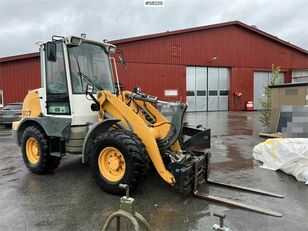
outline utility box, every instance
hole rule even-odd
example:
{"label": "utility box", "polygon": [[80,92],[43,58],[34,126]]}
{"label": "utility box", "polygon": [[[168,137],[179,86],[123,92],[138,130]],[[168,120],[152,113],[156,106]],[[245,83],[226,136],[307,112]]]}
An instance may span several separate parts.
{"label": "utility box", "polygon": [[269,86],[271,90],[271,109],[270,128],[270,132],[276,132],[276,129],[278,121],[281,108],[281,106],[301,106],[308,105],[308,82],[303,82],[299,83],[292,83],[279,85]]}

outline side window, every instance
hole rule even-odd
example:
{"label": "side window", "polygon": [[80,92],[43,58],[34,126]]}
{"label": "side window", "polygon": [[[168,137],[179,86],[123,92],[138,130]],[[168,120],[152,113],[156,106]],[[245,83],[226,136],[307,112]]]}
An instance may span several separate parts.
{"label": "side window", "polygon": [[62,42],[57,42],[56,49],[56,61],[49,61],[45,57],[46,63],[46,79],[47,101],[47,113],[50,114],[66,114],[64,115],[70,114],[69,99],[67,82],[64,59],[63,46]]}

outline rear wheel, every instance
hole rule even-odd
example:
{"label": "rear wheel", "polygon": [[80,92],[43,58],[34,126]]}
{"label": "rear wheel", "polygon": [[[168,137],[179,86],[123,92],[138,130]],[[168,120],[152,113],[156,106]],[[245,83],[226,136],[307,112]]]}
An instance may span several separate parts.
{"label": "rear wheel", "polygon": [[26,166],[31,172],[39,174],[48,173],[52,172],[56,168],[57,168],[60,163],[61,158],[52,156],[49,154],[48,139],[44,132],[36,126],[30,126],[25,129],[22,136],[21,145],[23,159]]}
{"label": "rear wheel", "polygon": [[122,183],[128,184],[131,190],[133,190],[143,180],[147,166],[148,158],[143,144],[139,138],[134,134],[132,132],[120,130],[116,130],[114,131],[106,131],[95,139],[94,144],[94,148],[91,159],[91,165],[92,173],[98,185],[108,192],[115,194],[123,194],[124,190],[119,188],[119,184]]}

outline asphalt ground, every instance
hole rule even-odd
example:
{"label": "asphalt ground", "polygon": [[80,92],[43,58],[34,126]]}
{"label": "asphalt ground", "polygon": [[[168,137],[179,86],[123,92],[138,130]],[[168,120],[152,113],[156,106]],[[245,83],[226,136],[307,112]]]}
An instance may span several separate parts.
{"label": "asphalt ground", "polygon": [[[279,171],[275,172],[259,168],[260,164],[252,160],[252,151],[254,146],[265,140],[257,135],[260,128],[257,112],[213,112],[209,113],[187,113],[185,120],[195,125],[201,124],[212,129],[212,151],[211,178],[216,180],[248,186],[283,194],[285,198],[281,199],[233,190],[205,184],[200,187],[201,191],[283,213],[282,217],[278,218],[212,203],[192,197],[184,197],[162,180],[154,170],[149,173],[143,184],[139,186],[133,196],[136,203],[136,210],[146,218],[154,230],[200,230],[204,231],[211,230],[214,223],[218,223],[218,219],[211,214],[215,212],[222,212],[226,214],[225,225],[233,230],[246,231],[252,230],[281,231],[295,230],[300,231],[308,230],[308,186],[301,182],[297,182],[295,178]],[[24,165],[19,147],[12,141],[9,128],[0,127],[0,230],[101,230],[108,216],[119,208],[119,197],[106,193],[98,187],[91,175],[89,167],[82,165],[80,156],[67,155],[62,159],[59,167],[52,174],[44,175],[36,175],[29,172]],[[133,229],[127,222],[123,222],[121,227],[125,230]],[[114,223],[110,230],[116,229]]]}

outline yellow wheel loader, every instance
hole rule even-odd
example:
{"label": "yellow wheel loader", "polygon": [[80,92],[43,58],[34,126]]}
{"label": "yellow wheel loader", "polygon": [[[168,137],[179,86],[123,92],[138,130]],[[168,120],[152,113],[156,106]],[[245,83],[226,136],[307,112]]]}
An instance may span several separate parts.
{"label": "yellow wheel loader", "polygon": [[[89,40],[82,36],[71,36],[67,37],[53,36],[51,40],[40,44],[41,82],[41,88],[31,91],[24,99],[21,120],[13,123],[13,136],[16,142],[21,148],[23,160],[27,168],[33,173],[42,174],[51,172],[58,167],[62,156],[67,153],[82,155],[82,163],[90,163],[92,173],[99,186],[108,192],[115,194],[124,194],[123,189],[119,188],[119,184],[127,184],[133,190],[141,183],[151,162],[164,181],[186,195],[191,193],[198,197],[280,217],[281,214],[202,193],[197,190],[198,184],[206,182],[241,189],[273,196],[281,196],[273,193],[210,181],[208,177],[210,154],[203,151],[210,147],[210,129],[197,128],[183,123],[183,118],[187,105],[180,102],[166,102],[142,92],[138,86],[131,91],[123,91],[120,86],[117,74],[116,61],[111,55],[116,52],[116,47],[105,41],[101,42]],[[124,63],[123,57],[119,60]]]}

